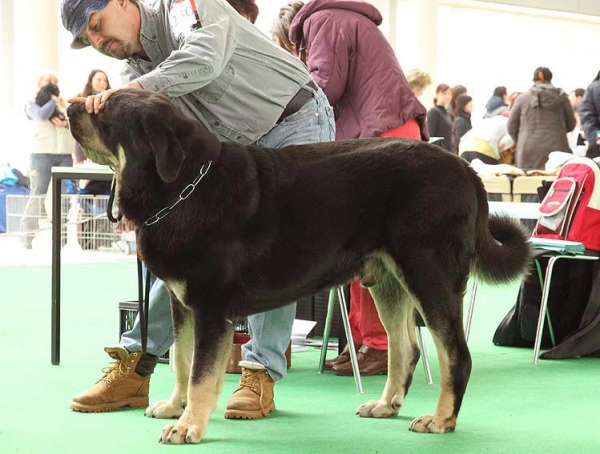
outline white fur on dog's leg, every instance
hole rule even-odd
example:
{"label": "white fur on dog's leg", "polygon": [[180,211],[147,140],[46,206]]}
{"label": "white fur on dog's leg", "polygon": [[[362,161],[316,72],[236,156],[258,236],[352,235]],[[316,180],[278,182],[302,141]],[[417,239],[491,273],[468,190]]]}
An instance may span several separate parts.
{"label": "white fur on dog's leg", "polygon": [[177,422],[176,424],[168,424],[162,431],[159,439],[159,443],[174,444],[192,444],[199,443],[204,435],[206,430],[206,425],[195,424],[191,422],[194,420],[193,413],[188,411],[183,414]]}
{"label": "white fur on dog's leg", "polygon": [[154,403],[146,409],[145,416],[160,419],[176,419],[180,417],[184,412],[184,408],[181,403],[177,404],[171,400],[167,401],[162,400]]}
{"label": "white fur on dog's leg", "polygon": [[408,430],[421,433],[437,433],[439,434],[451,432],[455,430],[456,423],[456,419],[447,420],[443,423],[437,419],[436,419],[434,415],[422,415],[412,421]]}
{"label": "white fur on dog's leg", "polygon": [[397,416],[401,406],[393,406],[386,402],[382,400],[372,400],[360,406],[357,410],[356,414],[362,417],[377,418],[384,418]]}

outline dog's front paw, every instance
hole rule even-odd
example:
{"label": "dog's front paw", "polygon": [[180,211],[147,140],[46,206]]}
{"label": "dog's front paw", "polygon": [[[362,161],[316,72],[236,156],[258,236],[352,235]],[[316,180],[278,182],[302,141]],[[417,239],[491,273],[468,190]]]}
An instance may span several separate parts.
{"label": "dog's front paw", "polygon": [[421,433],[436,433],[440,434],[454,431],[456,424],[456,418],[450,418],[443,420],[432,415],[422,415],[412,421],[409,430]]}
{"label": "dog's front paw", "polygon": [[183,414],[184,410],[183,405],[174,403],[170,400],[168,401],[159,401],[153,404],[146,409],[145,415],[149,417],[161,419],[174,419],[178,418]]}
{"label": "dog's front paw", "polygon": [[367,402],[359,407],[356,413],[357,414],[362,417],[383,418],[397,416],[401,406],[390,405],[387,403],[380,400],[373,400],[368,402]]}
{"label": "dog's front paw", "polygon": [[165,427],[161,433],[159,440],[159,443],[174,444],[184,444],[199,443],[205,433],[205,429],[198,425],[185,423],[180,420],[175,424],[170,424]]}

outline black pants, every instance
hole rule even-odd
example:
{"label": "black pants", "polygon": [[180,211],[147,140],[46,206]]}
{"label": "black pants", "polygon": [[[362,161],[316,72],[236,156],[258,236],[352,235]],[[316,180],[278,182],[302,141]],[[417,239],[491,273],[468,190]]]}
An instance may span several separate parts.
{"label": "black pants", "polygon": [[474,159],[478,159],[482,161],[482,162],[486,164],[493,165],[499,164],[499,160],[490,157],[481,153],[468,151],[469,152],[464,152],[459,156],[468,162],[472,162]]}

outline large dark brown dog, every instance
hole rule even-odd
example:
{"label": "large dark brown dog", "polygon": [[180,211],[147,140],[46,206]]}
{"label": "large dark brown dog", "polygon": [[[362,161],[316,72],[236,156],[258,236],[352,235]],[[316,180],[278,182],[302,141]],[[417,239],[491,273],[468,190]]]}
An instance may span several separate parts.
{"label": "large dark brown dog", "polygon": [[369,287],[389,337],[389,375],[381,399],[365,403],[358,410],[359,416],[381,418],[397,415],[407,394],[419,356],[414,327],[415,309],[423,317],[436,342],[441,372],[441,393],[436,412],[413,420],[411,431],[441,433],[454,430],[472,365],[462,326],[462,304],[469,272],[474,272],[487,281],[504,282],[522,274],[530,256],[526,235],[510,220],[489,216],[484,186],[466,162],[440,148],[417,141],[389,139],[360,140],[288,147],[276,150],[219,141],[200,124],[185,117],[167,97],[139,90],[121,90],[112,95],[99,115],[87,114],[82,104],[73,104],[68,111],[73,135],[94,162],[113,164],[116,168],[118,204],[123,214],[136,225],[138,251],[150,270],[165,281],[170,290],[176,339],[177,384],[171,398],[148,407],[147,415],[180,419],[163,430],[160,440],[172,443],[200,442],[218,398],[230,352],[236,317],[267,310],[358,277]]}

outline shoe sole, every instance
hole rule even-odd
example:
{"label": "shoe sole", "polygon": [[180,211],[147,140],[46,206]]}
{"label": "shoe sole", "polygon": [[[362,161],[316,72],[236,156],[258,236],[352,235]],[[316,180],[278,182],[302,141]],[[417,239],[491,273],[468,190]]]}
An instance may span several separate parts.
{"label": "shoe sole", "polygon": [[108,412],[117,410],[126,407],[134,408],[147,407],[149,406],[149,397],[134,397],[132,398],[122,399],[122,400],[105,404],[90,405],[72,402],[69,408],[74,411],[78,412],[89,413]]}
{"label": "shoe sole", "polygon": [[350,360],[349,358],[347,361],[342,361],[331,364],[327,364],[327,363],[324,364],[324,368],[328,370],[332,370],[333,368],[333,367],[344,364],[345,364],[351,361]]}
{"label": "shoe sole", "polygon": [[224,414],[225,419],[240,419],[251,420],[260,419],[266,416],[275,410],[274,401],[269,408],[267,408],[265,413],[259,411],[255,411],[249,412],[251,411],[230,410],[226,410]]}

